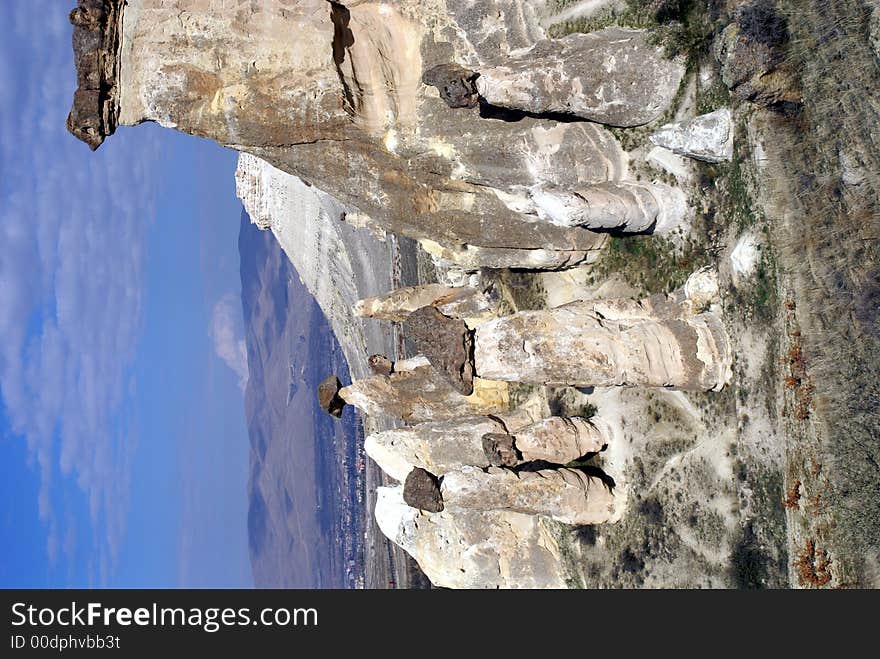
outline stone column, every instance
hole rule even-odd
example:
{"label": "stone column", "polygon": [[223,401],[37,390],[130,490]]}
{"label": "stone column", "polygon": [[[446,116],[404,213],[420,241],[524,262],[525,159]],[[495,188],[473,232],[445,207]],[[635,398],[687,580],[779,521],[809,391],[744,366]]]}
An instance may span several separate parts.
{"label": "stone column", "polygon": [[459,418],[427,422],[372,434],[365,439],[365,451],[387,475],[402,483],[414,468],[418,467],[440,476],[467,466],[488,467],[493,465],[511,467],[538,460],[558,464],[564,464],[588,454],[602,451],[608,445],[612,432],[606,421],[597,417],[591,419],[551,417],[517,430],[512,435],[498,416],[468,416]]}
{"label": "stone column", "polygon": [[476,467],[464,467],[460,470],[446,474],[441,481],[440,492],[444,509],[482,511],[501,510],[547,516],[566,524],[583,525],[616,522],[622,514],[625,506],[625,494],[616,492],[599,478],[591,476],[579,470],[563,468],[554,470],[528,471],[516,471],[493,467],[485,471]]}
{"label": "stone column", "polygon": [[521,312],[483,324],[474,331],[475,372],[479,377],[505,381],[580,386],[656,386],[698,391],[720,390],[729,379],[732,359],[728,337],[720,318],[712,312],[677,318],[646,317],[617,320],[603,317],[595,312],[591,303],[577,302],[556,309]]}

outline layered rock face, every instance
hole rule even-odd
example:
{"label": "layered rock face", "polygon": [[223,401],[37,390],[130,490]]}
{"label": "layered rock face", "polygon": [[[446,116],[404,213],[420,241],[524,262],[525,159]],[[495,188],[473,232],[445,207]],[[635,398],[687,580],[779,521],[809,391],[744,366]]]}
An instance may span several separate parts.
{"label": "layered rock face", "polygon": [[388,328],[352,316],[351,307],[358,299],[387,291],[392,285],[391,275],[394,252],[392,241],[381,239],[370,231],[360,230],[341,220],[350,209],[298,179],[249,154],[241,154],[236,172],[236,191],[253,223],[262,229],[272,231],[302,280],[325,314],[344,352],[352,377],[361,379],[369,374],[366,355],[387,351],[394,345]]}
{"label": "layered rock face", "polygon": [[[535,75],[548,94],[555,89],[551,81],[571,76],[582,88],[582,98],[606,99],[591,117],[625,126],[645,121],[669,101],[682,67],[664,59],[658,47],[649,45],[643,34],[630,31],[607,31],[559,44],[545,39],[532,3],[521,0],[449,1],[445,3],[397,2],[330,3],[323,0],[269,0],[259,3],[240,0],[129,0],[122,11],[116,80],[119,123],[129,125],[153,121],[251,153],[319,188],[385,229],[439,246],[448,260],[467,266],[558,267],[591,260],[606,236],[553,220],[529,195],[534,189],[574,193],[598,184],[629,182],[626,156],[611,134],[593,123],[560,123],[548,118],[525,116],[514,122],[486,117],[485,106],[453,110],[421,79],[424,72],[453,61],[470,70],[499,71],[497,64],[525,69],[530,56],[516,53],[531,47],[548,57],[537,63]],[[556,71],[562,55],[567,69]],[[541,112],[556,111],[549,101]]]}
{"label": "layered rock face", "polygon": [[375,512],[376,521],[384,534],[413,557],[434,585],[449,588],[562,588],[566,585],[559,549],[547,520],[536,516],[505,511],[444,510],[438,513],[426,513],[407,505],[403,499],[402,487],[379,487]]}

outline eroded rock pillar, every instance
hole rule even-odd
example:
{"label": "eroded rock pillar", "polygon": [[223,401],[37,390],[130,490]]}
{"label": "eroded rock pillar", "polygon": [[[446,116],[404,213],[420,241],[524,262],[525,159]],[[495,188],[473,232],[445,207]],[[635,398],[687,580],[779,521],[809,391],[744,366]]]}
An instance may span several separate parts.
{"label": "eroded rock pillar", "polygon": [[481,511],[501,510],[546,516],[567,524],[579,525],[615,522],[619,519],[625,506],[625,494],[617,492],[597,476],[591,476],[580,470],[563,468],[553,470],[519,471],[493,467],[486,470],[475,467],[464,467],[457,471],[446,474],[441,481],[442,502],[445,508]]}

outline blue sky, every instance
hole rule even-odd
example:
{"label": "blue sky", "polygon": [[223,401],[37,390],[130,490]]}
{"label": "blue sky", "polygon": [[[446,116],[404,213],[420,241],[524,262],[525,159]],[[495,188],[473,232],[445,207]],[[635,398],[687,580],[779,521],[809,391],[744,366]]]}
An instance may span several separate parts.
{"label": "blue sky", "polygon": [[237,238],[241,206],[234,195],[235,154],[216,145],[152,125],[120,129],[95,154],[67,133],[64,125],[76,84],[67,14],[73,3],[59,0],[18,0],[4,5],[0,63],[0,421],[0,586],[246,586],[252,584],[246,542],[248,444],[241,390],[247,373],[243,353]]}

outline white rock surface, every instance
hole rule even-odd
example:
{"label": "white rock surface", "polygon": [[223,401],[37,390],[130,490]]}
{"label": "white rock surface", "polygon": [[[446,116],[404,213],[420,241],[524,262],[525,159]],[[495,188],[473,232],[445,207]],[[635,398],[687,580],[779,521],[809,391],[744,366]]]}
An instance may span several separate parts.
{"label": "white rock surface", "polygon": [[698,116],[689,120],[664,125],[650,137],[651,143],[670,150],[678,154],[713,163],[732,160],[734,132],[730,109],[722,108],[711,113]]}
{"label": "white rock surface", "polygon": [[462,510],[424,513],[403,503],[402,486],[378,488],[375,516],[378,526],[385,535],[413,557],[433,584],[440,587],[476,589],[565,588],[566,580],[559,549],[551,525],[541,517],[502,511],[482,512]]}

